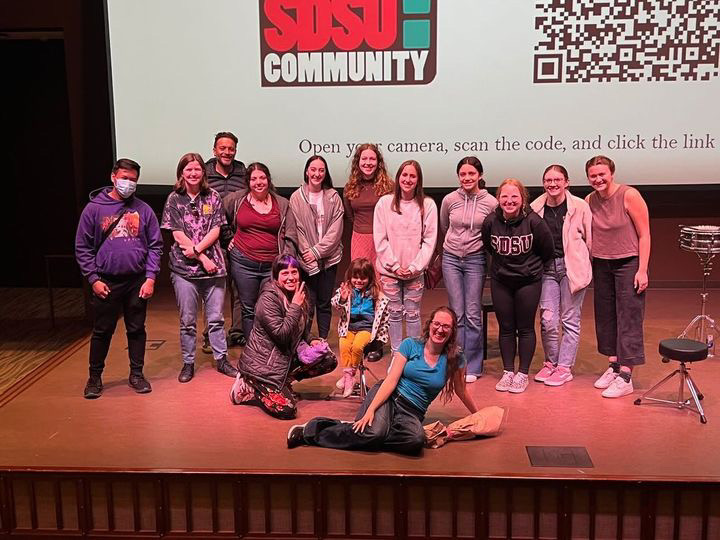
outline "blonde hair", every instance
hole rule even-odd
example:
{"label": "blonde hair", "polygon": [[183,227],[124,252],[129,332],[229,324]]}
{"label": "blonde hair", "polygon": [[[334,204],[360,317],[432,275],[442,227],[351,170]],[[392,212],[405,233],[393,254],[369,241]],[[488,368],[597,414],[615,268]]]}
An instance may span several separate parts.
{"label": "blonde hair", "polygon": [[521,198],[522,204],[522,213],[527,214],[529,210],[529,195],[528,191],[521,181],[517,179],[513,178],[505,178],[498,187],[496,192],[496,196],[498,200],[504,187],[509,185],[514,186],[519,190]]}

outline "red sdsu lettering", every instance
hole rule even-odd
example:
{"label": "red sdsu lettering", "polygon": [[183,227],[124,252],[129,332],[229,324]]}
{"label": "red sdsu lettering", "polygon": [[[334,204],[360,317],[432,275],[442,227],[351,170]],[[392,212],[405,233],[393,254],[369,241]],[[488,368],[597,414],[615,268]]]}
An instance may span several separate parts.
{"label": "red sdsu lettering", "polygon": [[[294,48],[298,51],[319,51],[325,48],[330,41],[341,51],[355,50],[364,42],[373,50],[386,50],[395,43],[397,35],[397,0],[265,0],[263,7],[264,14],[272,26],[264,29],[263,34],[267,46],[275,52],[285,52]],[[357,14],[358,10],[362,12],[362,17]],[[292,12],[296,13],[293,19]]]}
{"label": "red sdsu lettering", "polygon": [[491,235],[491,241],[493,249],[500,255],[511,256],[519,255],[529,252],[532,246],[533,238],[533,234],[526,234],[528,235],[514,236],[501,236]]}

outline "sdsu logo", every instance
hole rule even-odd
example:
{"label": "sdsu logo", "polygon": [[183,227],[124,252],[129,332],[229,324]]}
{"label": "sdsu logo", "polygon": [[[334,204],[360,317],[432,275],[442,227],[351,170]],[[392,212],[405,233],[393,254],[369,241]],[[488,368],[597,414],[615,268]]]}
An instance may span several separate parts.
{"label": "sdsu logo", "polygon": [[436,1],[430,0],[259,0],[260,12],[261,72],[262,86],[323,86],[428,84],[434,79],[437,67],[436,44]]}

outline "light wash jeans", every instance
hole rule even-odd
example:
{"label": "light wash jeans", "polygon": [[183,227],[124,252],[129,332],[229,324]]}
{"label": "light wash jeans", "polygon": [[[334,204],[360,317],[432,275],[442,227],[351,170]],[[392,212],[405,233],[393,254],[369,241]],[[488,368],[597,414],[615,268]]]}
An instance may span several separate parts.
{"label": "light wash jeans", "polygon": [[457,342],[463,349],[467,363],[467,374],[479,376],[483,371],[483,342],[482,295],[486,274],[486,264],[484,252],[471,254],[461,258],[444,250],[442,263],[443,279],[446,286],[450,307],[458,316]]}
{"label": "light wash jeans", "polygon": [[[578,348],[581,322],[581,312],[586,289],[582,289],[574,294],[571,293],[563,257],[549,260],[545,265],[542,280],[542,289],[540,301],[541,325],[541,335],[546,360],[553,364],[570,368],[574,365]],[[562,337],[559,336],[562,327]]]}
{"label": "light wash jeans", "polygon": [[204,304],[208,328],[209,341],[213,351],[213,356],[217,361],[227,355],[227,346],[224,328],[223,308],[225,296],[226,277],[209,278],[189,280],[171,272],[171,280],[175,291],[180,317],[180,340],[183,362],[187,364],[194,364],[196,350],[197,316],[201,299]]}
{"label": "light wash jeans", "polygon": [[384,293],[388,298],[388,313],[389,331],[392,353],[397,351],[403,339],[403,317],[406,325],[407,337],[420,337],[421,333],[420,307],[424,288],[424,274],[408,280],[403,280],[380,274],[380,280]]}

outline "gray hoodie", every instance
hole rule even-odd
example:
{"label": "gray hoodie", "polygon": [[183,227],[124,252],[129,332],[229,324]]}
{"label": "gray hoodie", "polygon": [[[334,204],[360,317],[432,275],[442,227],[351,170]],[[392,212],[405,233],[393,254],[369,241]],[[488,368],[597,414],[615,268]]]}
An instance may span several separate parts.
{"label": "gray hoodie", "polygon": [[479,252],[484,248],[481,236],[481,229],[483,221],[498,205],[498,200],[485,189],[481,189],[478,194],[469,197],[463,188],[458,188],[457,190],[445,196],[441,204],[439,219],[440,223],[440,233],[445,235],[443,246],[444,250],[458,257],[462,257]]}

